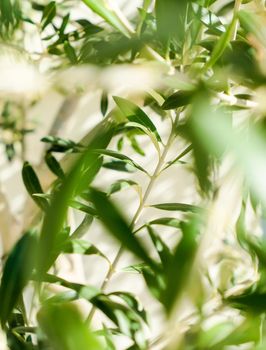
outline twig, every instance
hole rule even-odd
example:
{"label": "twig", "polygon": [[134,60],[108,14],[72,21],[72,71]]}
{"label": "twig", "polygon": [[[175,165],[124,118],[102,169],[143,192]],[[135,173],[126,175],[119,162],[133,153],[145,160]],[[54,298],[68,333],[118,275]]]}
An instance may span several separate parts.
{"label": "twig", "polygon": [[[175,137],[175,133],[173,127],[170,134],[170,135],[165,146],[162,154],[159,158],[158,162],[153,174],[151,176],[147,187],[142,200],[139,205],[135,213],[130,225],[131,229],[134,230],[136,224],[145,206],[147,200],[150,194],[154,184],[164,164],[166,156],[173,141]],[[123,253],[124,253],[124,249],[123,245],[121,245],[115,258],[112,263],[100,288],[103,293],[106,289],[110,280],[115,272],[117,266]],[[95,306],[92,306],[91,310],[88,316],[87,321],[88,325],[91,322],[96,310]]]}

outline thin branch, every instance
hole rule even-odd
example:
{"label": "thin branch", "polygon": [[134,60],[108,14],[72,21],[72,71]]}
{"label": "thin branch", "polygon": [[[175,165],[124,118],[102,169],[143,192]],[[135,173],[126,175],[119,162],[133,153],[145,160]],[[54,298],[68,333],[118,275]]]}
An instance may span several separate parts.
{"label": "thin branch", "polygon": [[[165,159],[175,137],[175,133],[173,127],[172,129],[162,154],[159,158],[157,165],[153,173],[150,178],[149,183],[144,194],[143,198],[138,207],[131,222],[130,226],[133,231],[140,216],[144,208],[148,198],[153,188],[155,182],[159,176],[160,172],[164,165]],[[100,288],[103,293],[107,289],[108,284],[116,270],[116,268],[124,252],[124,247],[121,245],[115,258],[112,263]],[[88,325],[92,320],[96,310],[95,306],[92,307],[87,319]]]}

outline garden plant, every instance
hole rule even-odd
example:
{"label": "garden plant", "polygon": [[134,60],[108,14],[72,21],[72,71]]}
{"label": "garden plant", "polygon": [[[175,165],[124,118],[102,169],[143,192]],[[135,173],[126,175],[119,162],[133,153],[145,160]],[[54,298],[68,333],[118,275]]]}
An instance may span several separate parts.
{"label": "garden plant", "polygon": [[[117,350],[201,350],[266,349],[266,77],[266,9],[264,0],[135,0],[128,1],[106,0],[0,0],[0,127],[1,153],[7,171],[16,165],[19,169],[19,178],[23,183],[23,204],[15,207],[9,198],[10,184],[5,186],[1,176],[0,208],[1,258],[0,304],[1,338],[0,349],[73,350]],[[61,100],[58,108],[48,101],[52,94]],[[84,116],[77,122],[77,109]]]}

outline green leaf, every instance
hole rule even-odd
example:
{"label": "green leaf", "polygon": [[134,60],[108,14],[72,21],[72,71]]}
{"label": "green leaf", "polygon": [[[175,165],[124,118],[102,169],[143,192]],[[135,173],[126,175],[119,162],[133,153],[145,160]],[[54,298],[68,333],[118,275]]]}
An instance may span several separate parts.
{"label": "green leaf", "polygon": [[171,0],[156,0],[155,7],[156,20],[158,36],[163,42],[163,43],[167,45],[171,39],[175,39],[178,44],[182,46],[184,38],[185,32],[186,13],[187,5],[189,1],[185,0],[181,1]]}
{"label": "green leaf", "polygon": [[149,137],[158,153],[159,157],[160,155],[160,148],[159,143],[156,137],[156,135],[144,126],[138,123],[134,122],[128,122],[127,125],[128,127],[132,127],[136,129],[139,129],[145,134]]}
{"label": "green leaf", "polygon": [[202,208],[198,207],[198,206],[182,203],[165,203],[161,204],[158,204],[150,205],[150,207],[153,207],[157,209],[168,211],[174,211],[191,212],[196,212],[194,213],[202,212]]}
{"label": "green leaf", "polygon": [[92,207],[84,204],[80,202],[75,200],[71,200],[69,205],[73,208],[74,208],[83,212],[90,215],[95,217],[97,215],[96,210]]}
{"label": "green leaf", "polygon": [[231,22],[227,28],[225,34],[224,32],[218,40],[213,50],[210,58],[203,68],[204,73],[205,72],[215,64],[222,55],[230,42],[233,32],[234,32],[237,21],[237,16],[236,18],[235,14]]}
{"label": "green leaf", "polygon": [[168,226],[176,228],[180,228],[180,221],[177,219],[169,217],[170,218],[161,218],[154,220],[150,222],[149,221],[149,225],[159,225]]}
{"label": "green leaf", "polygon": [[198,216],[192,216],[189,221],[180,223],[180,226],[183,234],[182,238],[174,252],[173,257],[168,265],[165,269],[166,281],[166,288],[163,294],[162,300],[166,308],[167,312],[170,312],[176,301],[181,294],[186,288],[186,283],[189,278],[191,269],[193,265],[194,260],[198,245],[196,238],[199,232],[199,225],[200,221]]}
{"label": "green leaf", "polygon": [[131,146],[136,152],[142,156],[145,156],[145,152],[144,151],[138,142],[135,136],[133,135],[127,135],[129,140],[131,144]]}
{"label": "green leaf", "polygon": [[241,294],[239,295],[233,295],[227,298],[226,299],[225,301],[233,307],[238,309],[243,310],[252,314],[260,314],[265,312],[266,310],[266,294],[262,291],[260,291],[255,287],[253,291],[252,288],[249,288]]}
{"label": "green leaf", "polygon": [[121,111],[128,120],[132,122],[137,123],[143,126],[149,130],[155,135],[157,140],[161,143],[161,138],[157,131],[156,127],[144,111],[135,104],[131,102],[130,101],[120,97],[114,96],[113,98],[115,102]]}
{"label": "green leaf", "polygon": [[78,60],[74,47],[67,41],[65,41],[64,44],[64,49],[65,53],[71,64],[75,64],[79,61]]}
{"label": "green leaf", "polygon": [[184,151],[180,154],[173,160],[167,163],[167,164],[164,168],[163,170],[165,170],[171,166],[175,164],[178,164],[180,160],[192,150],[193,150],[193,146],[192,145],[188,145],[190,146],[186,147]]}
{"label": "green leaf", "polygon": [[76,143],[73,141],[68,139],[64,139],[59,137],[53,136],[46,136],[41,139],[42,143],[43,142],[51,144],[51,148],[48,150],[51,152],[79,152],[83,150],[84,150],[84,146],[81,145]]}
{"label": "green leaf", "polygon": [[110,329],[108,328],[103,324],[103,330],[101,331],[105,339],[106,345],[106,350],[116,350],[116,348],[113,342],[112,335],[112,333]]}
{"label": "green leaf", "polygon": [[[42,282],[44,282],[52,284],[56,284],[72,290],[76,292],[76,294],[71,294],[71,300],[75,300],[81,298],[85,299],[89,301],[94,297],[100,293],[100,290],[93,286],[86,285],[72,282],[66,280],[57,276],[49,274],[46,274],[42,275]],[[38,281],[41,279],[36,274],[32,276],[32,280],[34,281]]]}
{"label": "green leaf", "polygon": [[45,161],[50,170],[59,178],[64,180],[65,176],[63,169],[62,169],[60,164],[54,156],[49,152],[47,152],[45,156]]}
{"label": "green leaf", "polygon": [[105,114],[106,115],[108,108],[108,94],[105,92],[103,92],[101,96],[100,106],[101,112],[104,118]]}
{"label": "green leaf", "polygon": [[48,205],[47,201],[39,196],[33,196],[36,194],[44,194],[44,193],[38,178],[36,174],[31,165],[27,162],[25,162],[23,166],[22,172],[22,176],[23,182],[27,190],[27,191],[31,197],[40,208],[45,211],[48,209]]}
{"label": "green leaf", "polygon": [[93,129],[87,137],[86,142],[86,150],[80,154],[62,183],[61,187],[53,193],[51,204],[45,215],[41,231],[37,255],[38,259],[37,269],[40,277],[47,271],[54,262],[56,258],[53,253],[55,250],[56,236],[62,231],[66,217],[68,207],[71,201],[83,191],[90,183],[94,178],[99,170],[99,155],[92,152],[95,149],[107,147],[113,135],[114,125],[110,120],[105,119]]}
{"label": "green leaf", "polygon": [[8,39],[10,40],[12,35],[18,26],[21,20],[22,20],[21,7],[21,2],[18,0],[3,0],[1,1],[0,2],[0,36],[4,39]]}
{"label": "green leaf", "polygon": [[222,349],[230,345],[235,346],[251,342],[258,342],[260,338],[260,331],[259,333],[260,325],[260,317],[247,317],[241,324],[237,326],[234,322],[230,321],[220,323],[201,333],[199,339],[198,343],[201,348],[205,348],[210,347],[215,350]]}
{"label": "green leaf", "polygon": [[134,166],[126,162],[122,161],[109,161],[111,162],[107,162],[103,163],[103,167],[109,169],[121,172],[132,173],[136,172],[138,170]]}
{"label": "green leaf", "polygon": [[59,305],[49,304],[42,307],[37,316],[38,322],[42,330],[47,337],[49,342],[55,350],[85,350],[83,349],[99,350],[103,349],[103,347],[96,337],[89,330],[83,321],[75,306],[67,303],[57,304]]}
{"label": "green leaf", "polygon": [[265,206],[266,204],[266,187],[264,186],[266,174],[266,169],[264,157],[264,152],[266,145],[264,134],[257,126],[251,123],[248,130],[234,130],[232,126],[232,121],[224,109],[213,109],[205,99],[198,106],[197,110],[195,110],[192,124],[195,134],[198,138],[198,142],[205,151],[212,154],[217,157],[221,157],[224,152],[229,150],[233,156],[237,165],[244,173],[247,183],[253,194]]}
{"label": "green leaf", "polygon": [[52,21],[56,15],[56,2],[54,1],[52,1],[44,8],[43,15],[41,20],[42,24],[42,30],[44,30]]}
{"label": "green leaf", "polygon": [[167,98],[166,99],[161,108],[165,110],[175,109],[181,107],[185,106],[191,103],[192,101],[193,96],[195,92],[193,91],[178,91],[171,95]]}
{"label": "green leaf", "polygon": [[76,228],[74,232],[72,233],[71,238],[80,238],[84,236],[87,232],[93,221],[94,216],[86,214],[80,225]]}
{"label": "green leaf", "polygon": [[253,12],[249,12],[244,10],[242,10],[238,12],[238,17],[240,21],[241,27],[245,29],[248,33],[250,33],[254,34],[259,41],[265,46],[266,46],[265,33],[265,29],[264,22],[262,22],[260,17]]}
{"label": "green leaf", "polygon": [[109,262],[109,261],[105,255],[95,246],[88,242],[88,241],[80,239],[75,239],[71,238],[64,242],[60,248],[59,248],[62,253],[71,254],[93,255],[98,255],[104,258]]}
{"label": "green leaf", "polygon": [[137,169],[147,174],[148,174],[147,171],[130,158],[125,155],[121,153],[110,150],[98,149],[97,149],[93,151],[94,153],[103,155],[115,158],[127,163]]}
{"label": "green leaf", "polygon": [[108,23],[124,35],[128,37],[132,34],[131,33],[130,29],[125,21],[124,21],[119,17],[115,11],[110,8],[104,0],[83,0],[83,1],[90,9],[101,17]]}
{"label": "green leaf", "polygon": [[101,294],[92,299],[91,302],[100,310],[111,320],[118,326],[120,331],[127,336],[133,339],[138,346],[138,349],[146,349],[146,343],[143,332],[142,325],[137,313],[135,313],[133,309],[125,306],[119,303],[115,302],[111,300],[110,296],[105,295]]}
{"label": "green leaf", "polygon": [[110,186],[110,188],[107,192],[107,194],[108,196],[120,191],[124,189],[128,188],[132,186],[137,188],[139,193],[139,185],[135,182],[131,180],[121,179],[122,180],[118,180]]}
{"label": "green leaf", "polygon": [[147,324],[148,324],[147,317],[147,315],[143,307],[139,301],[134,294],[127,292],[117,291],[107,294],[110,296],[114,295],[122,299],[142,320]]}
{"label": "green leaf", "polygon": [[150,237],[157,252],[159,256],[163,266],[165,266],[170,263],[168,262],[171,260],[172,256],[171,252],[169,248],[159,236],[159,235],[155,233],[155,231],[150,227],[152,226],[147,225],[147,229]]}
{"label": "green leaf", "polygon": [[155,266],[155,264],[141,244],[137,238],[133,235],[132,231],[118,210],[111,202],[108,198],[109,197],[94,189],[92,191],[92,200],[97,210],[100,219],[110,233],[123,244],[123,246],[145,262],[149,265]]}
{"label": "green leaf", "polygon": [[0,289],[0,301],[1,299],[0,316],[1,322],[3,329],[14,308],[22,295],[23,290],[31,277],[35,261],[35,255],[37,243],[36,232],[30,231],[23,235],[14,247],[8,257],[4,266]]}

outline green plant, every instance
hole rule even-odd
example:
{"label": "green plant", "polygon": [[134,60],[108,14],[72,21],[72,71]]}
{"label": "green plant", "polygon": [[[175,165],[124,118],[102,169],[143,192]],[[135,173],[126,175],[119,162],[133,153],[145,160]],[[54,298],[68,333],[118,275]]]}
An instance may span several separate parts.
{"label": "green plant", "polygon": [[[72,19],[71,10],[79,3],[70,1],[30,2],[30,8],[18,1],[2,0],[0,7],[2,50],[24,51],[22,36],[27,35],[28,25],[32,26],[42,40],[42,52],[27,53],[40,63],[48,57],[51,63],[48,71],[55,76],[53,88],[67,96],[49,135],[42,139],[46,146],[43,159],[46,169],[41,177],[27,159],[27,131],[35,131],[26,124],[27,110],[40,96],[19,99],[11,94],[2,98],[1,128],[3,133],[8,130],[12,137],[3,140],[7,156],[11,161],[18,153],[23,162],[22,177],[26,189],[34,204],[32,219],[11,251],[3,259],[3,270],[0,288],[0,321],[10,349],[53,349],[57,350],[110,349],[200,349],[216,350],[233,348],[264,349],[266,344],[265,321],[266,304],[265,279],[266,254],[265,249],[266,164],[265,159],[265,108],[263,101],[265,78],[266,29],[264,1],[168,0],[145,1],[130,20],[114,6],[115,1],[84,0],[84,18]],[[79,98],[87,90],[81,76],[90,71],[90,78],[102,92],[98,108],[102,115],[96,126],[78,142],[61,137],[65,121],[71,117]],[[100,257],[109,268],[100,286],[79,283],[60,277],[59,258],[73,253]],[[165,321],[160,323],[160,332],[155,337],[150,322],[154,315],[146,312],[137,295],[123,287],[110,291],[109,287],[120,268],[121,260],[129,251],[134,262],[122,269],[126,275],[138,274]],[[160,204],[150,200],[158,188],[159,179],[180,176],[180,168],[193,179],[187,190],[194,190],[190,202],[171,201],[165,192]],[[118,249],[113,260],[93,243],[94,224],[101,222],[103,229],[116,240]],[[113,84],[122,82],[126,71],[140,79],[134,79],[126,96],[113,95]],[[138,205],[130,220],[126,214],[131,189],[138,193]],[[69,87],[64,81],[64,74],[71,69],[82,79]],[[107,187],[101,179],[114,171],[121,172],[122,176]],[[156,165],[150,170],[141,160],[149,160],[150,149],[155,149]],[[83,319],[75,305],[84,300],[91,308]],[[69,212],[82,218],[79,225],[70,225]],[[29,309],[25,292],[29,290],[33,291]],[[99,327],[95,322],[97,310],[101,312]],[[148,221],[144,215],[148,210],[153,211]],[[86,267],[88,275],[94,269],[93,265]],[[90,9],[94,18],[89,22]],[[121,339],[126,339],[126,345],[121,345]],[[165,238],[170,231],[172,239]]]}

